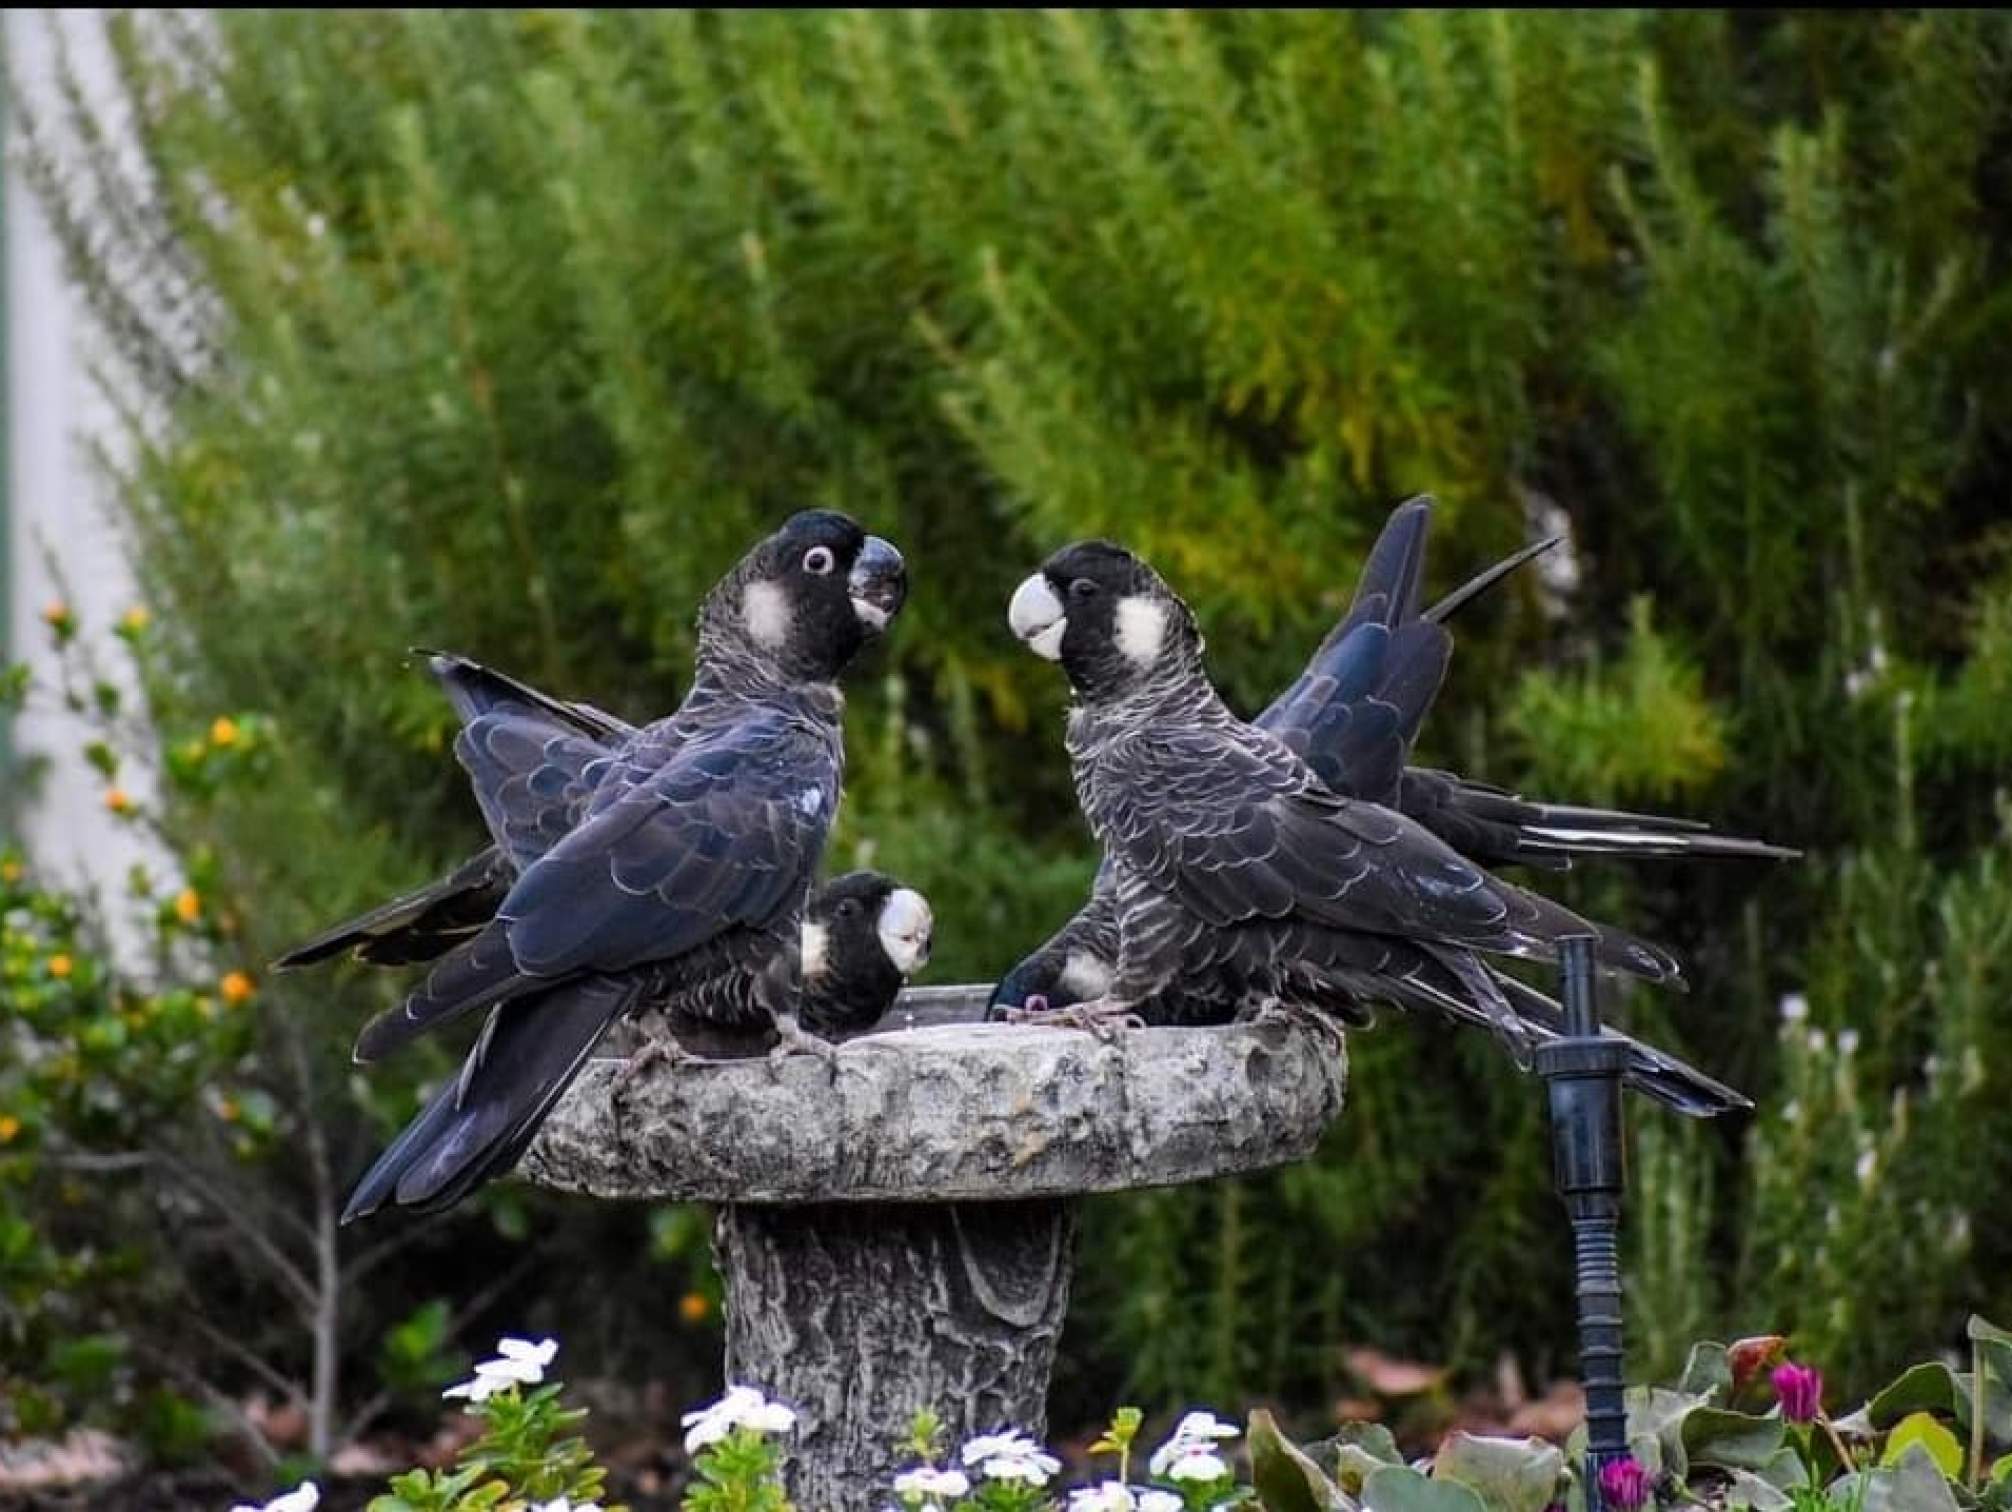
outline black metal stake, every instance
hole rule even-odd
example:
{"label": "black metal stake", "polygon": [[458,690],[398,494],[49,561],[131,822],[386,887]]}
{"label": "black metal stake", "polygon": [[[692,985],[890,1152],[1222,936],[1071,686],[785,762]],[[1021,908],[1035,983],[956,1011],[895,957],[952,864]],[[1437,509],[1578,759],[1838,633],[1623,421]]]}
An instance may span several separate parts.
{"label": "black metal stake", "polygon": [[1601,1035],[1591,936],[1574,936],[1559,940],[1565,1034],[1536,1051],[1536,1068],[1547,1084],[1552,1127],[1555,1182],[1570,1219],[1574,1242],[1582,1382],[1586,1398],[1588,1439],[1583,1473],[1586,1512],[1604,1512],[1598,1474],[1605,1463],[1627,1456],[1624,1396],[1622,1291],[1619,1258],[1619,1224],[1625,1180],[1625,1150],[1621,1112],[1621,1074],[1626,1062],[1625,1047]]}

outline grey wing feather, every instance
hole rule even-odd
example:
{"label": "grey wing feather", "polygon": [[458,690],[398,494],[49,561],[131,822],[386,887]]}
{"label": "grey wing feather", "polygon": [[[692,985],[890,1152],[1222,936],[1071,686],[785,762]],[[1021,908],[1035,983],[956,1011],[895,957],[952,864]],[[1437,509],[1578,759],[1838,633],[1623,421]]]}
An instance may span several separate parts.
{"label": "grey wing feather", "polygon": [[1209,728],[1139,732],[1106,748],[1092,792],[1094,825],[1118,858],[1214,925],[1294,915],[1349,929],[1420,937],[1491,952],[1551,959],[1563,934],[1592,933],[1601,965],[1661,982],[1681,978],[1673,956],[1617,930],[1600,929],[1555,903],[1491,877],[1418,825],[1395,811],[1338,797],[1316,784],[1285,748],[1246,727],[1246,736]]}
{"label": "grey wing feather", "polygon": [[484,932],[441,962],[404,1004],[371,1021],[358,1040],[357,1058],[371,1061],[435,1026],[572,975],[623,970],[673,959],[731,928],[792,928],[820,857],[837,796],[838,762],[830,746],[775,719],[761,718],[680,748],[666,766],[601,809],[523,871]]}

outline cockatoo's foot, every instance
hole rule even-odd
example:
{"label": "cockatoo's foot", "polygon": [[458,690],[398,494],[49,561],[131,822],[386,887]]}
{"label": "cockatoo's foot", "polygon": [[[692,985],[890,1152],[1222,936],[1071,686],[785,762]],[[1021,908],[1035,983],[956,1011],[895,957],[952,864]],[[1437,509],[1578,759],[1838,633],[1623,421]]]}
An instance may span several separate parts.
{"label": "cockatoo's foot", "polygon": [[[1108,998],[1099,998],[1060,1008],[1047,1008],[1037,995],[1021,1008],[1006,1010],[1005,1017],[1008,1022],[1081,1029],[1109,1044],[1123,1031],[1146,1028],[1145,1022],[1128,1003]],[[1033,1006],[1038,999],[1044,1006]]]}
{"label": "cockatoo's foot", "polygon": [[776,1020],[777,1043],[768,1053],[768,1058],[773,1062],[798,1053],[813,1055],[821,1059],[835,1080],[840,1047],[832,1042],[803,1029],[794,1018],[779,1016]]}

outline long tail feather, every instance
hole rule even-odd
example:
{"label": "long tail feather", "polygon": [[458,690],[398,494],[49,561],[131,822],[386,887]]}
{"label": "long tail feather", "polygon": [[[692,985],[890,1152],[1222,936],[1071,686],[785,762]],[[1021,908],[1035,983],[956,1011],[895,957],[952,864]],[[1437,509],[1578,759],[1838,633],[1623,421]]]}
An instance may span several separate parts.
{"label": "long tail feather", "polygon": [[[1631,1087],[1677,1111],[1697,1118],[1753,1109],[1751,1099],[1670,1054],[1609,1027],[1603,1029],[1603,1036],[1626,1043],[1631,1057],[1624,1078]],[[1519,1015],[1547,1039],[1561,1036],[1565,1027],[1562,1007],[1546,994],[1504,973],[1495,973],[1499,985]]]}
{"label": "long tail feather", "polygon": [[1434,622],[1443,623],[1512,572],[1560,544],[1565,537],[1561,535],[1546,538],[1527,546],[1478,573],[1425,610],[1420,617]]}
{"label": "long tail feather", "polygon": [[1645,829],[1584,829],[1526,825],[1519,828],[1519,841],[1524,849],[1558,855],[1606,855],[1639,857],[1644,859],[1718,857],[1748,859],[1797,859],[1802,852],[1762,841],[1686,829],[1674,832]]}
{"label": "long tail feather", "polygon": [[274,961],[275,970],[297,969],[353,952],[358,959],[381,965],[400,965],[434,959],[475,935],[488,923],[508,886],[511,871],[493,846],[464,863],[450,875],[329,928]]}
{"label": "long tail feather", "polygon": [[587,736],[615,744],[635,733],[633,727],[593,706],[558,699],[494,669],[459,654],[414,647],[410,654],[424,658],[464,724],[493,710],[499,703],[514,701],[556,717]]}
{"label": "long tail feather", "polygon": [[1434,500],[1428,495],[1419,495],[1401,504],[1390,514],[1364,564],[1348,619],[1354,620],[1372,597],[1382,595],[1385,601],[1380,617],[1394,626],[1415,617],[1423,572],[1426,533]]}
{"label": "long tail feather", "polygon": [[493,923],[445,958],[399,1006],[384,1011],[364,1026],[353,1050],[354,1059],[361,1064],[376,1062],[423,1034],[512,997],[529,995],[537,987],[520,973],[502,924]]}
{"label": "long tail feather", "polygon": [[340,1221],[346,1224],[391,1203],[425,1212],[447,1207],[513,1165],[609,1027],[632,1005],[640,988],[634,981],[595,977],[535,998],[512,1001],[497,1008],[477,1047],[469,1053],[475,1068],[443,1086],[424,1110],[375,1162],[351,1196]]}
{"label": "long tail feather", "polygon": [[[1751,1099],[1673,1056],[1610,1027],[1603,1029],[1603,1037],[1626,1044],[1630,1056],[1622,1080],[1633,1090],[1686,1116],[1705,1118],[1753,1109]],[[1501,1037],[1496,1008],[1473,1001],[1474,995],[1464,979],[1446,971],[1447,962],[1433,956],[1430,970],[1415,970],[1383,982],[1384,990],[1408,1009],[1426,1009]],[[1514,978],[1484,967],[1496,990],[1514,1008],[1532,1045],[1561,1038],[1564,1030],[1563,1010],[1555,1000]]]}

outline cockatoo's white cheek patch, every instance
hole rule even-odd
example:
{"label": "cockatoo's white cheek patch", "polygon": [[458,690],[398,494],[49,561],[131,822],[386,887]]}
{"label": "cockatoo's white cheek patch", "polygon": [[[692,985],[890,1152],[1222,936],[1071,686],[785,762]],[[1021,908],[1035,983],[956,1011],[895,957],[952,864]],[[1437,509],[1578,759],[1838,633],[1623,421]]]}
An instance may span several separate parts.
{"label": "cockatoo's white cheek patch", "polygon": [[829,947],[829,931],[826,925],[805,923],[801,932],[801,955],[803,976],[807,979],[814,979],[823,975],[827,967]]}
{"label": "cockatoo's white cheek patch", "polygon": [[743,591],[741,610],[744,625],[750,637],[757,645],[770,649],[781,648],[788,639],[792,618],[787,598],[781,586],[773,582],[757,580],[747,584]]}
{"label": "cockatoo's white cheek patch", "polygon": [[1112,971],[1104,961],[1087,951],[1073,950],[1068,953],[1059,981],[1061,987],[1079,1000],[1088,1000],[1102,996],[1112,981]]}
{"label": "cockatoo's white cheek patch", "polygon": [[1138,594],[1121,598],[1117,605],[1115,619],[1115,642],[1121,654],[1134,665],[1142,668],[1154,665],[1159,659],[1164,646],[1167,624],[1166,607],[1150,598]]}
{"label": "cockatoo's white cheek patch", "polygon": [[928,961],[933,933],[933,917],[925,899],[912,889],[902,888],[892,893],[883,907],[878,921],[877,930],[882,949],[887,958],[905,978]]}

